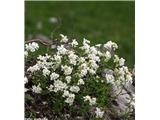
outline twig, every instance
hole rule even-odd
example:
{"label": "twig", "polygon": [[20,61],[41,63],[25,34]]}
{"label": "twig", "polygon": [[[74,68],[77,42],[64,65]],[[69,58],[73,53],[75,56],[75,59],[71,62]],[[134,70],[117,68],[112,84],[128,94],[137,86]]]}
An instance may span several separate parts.
{"label": "twig", "polygon": [[50,40],[37,39],[33,39],[25,41],[26,45],[28,43],[34,42],[38,42],[44,45],[49,46],[53,45],[54,42]]}

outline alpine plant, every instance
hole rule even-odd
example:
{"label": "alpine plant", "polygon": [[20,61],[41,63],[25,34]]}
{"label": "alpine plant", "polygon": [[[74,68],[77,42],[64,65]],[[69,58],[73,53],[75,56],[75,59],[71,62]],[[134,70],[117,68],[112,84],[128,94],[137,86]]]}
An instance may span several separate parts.
{"label": "alpine plant", "polygon": [[[50,52],[43,54],[39,54],[40,45],[36,42],[32,42],[28,44],[25,44],[25,82],[25,91],[26,101],[31,101],[31,107],[33,107],[32,104],[36,104],[37,99],[41,98],[40,102],[45,106],[47,105],[52,112],[52,116],[63,116],[68,115],[68,117],[75,116],[81,116],[86,119],[94,118],[95,119],[104,119],[104,117],[106,110],[111,107],[111,101],[115,98],[111,98],[110,92],[111,92],[113,86],[121,87],[128,83],[132,83],[132,75],[129,71],[127,66],[125,66],[125,59],[120,57],[116,53],[117,48],[118,50],[118,46],[115,42],[109,41],[104,44],[91,45],[90,41],[84,38],[82,43],[78,43],[77,39],[69,40],[67,36],[60,34],[60,39],[56,45],[56,47],[52,48]],[[37,116],[42,111],[35,110],[34,114]],[[30,117],[32,113],[28,113],[25,117]],[[41,117],[47,118],[49,116],[43,114]],[[37,53],[36,55],[33,53]]]}

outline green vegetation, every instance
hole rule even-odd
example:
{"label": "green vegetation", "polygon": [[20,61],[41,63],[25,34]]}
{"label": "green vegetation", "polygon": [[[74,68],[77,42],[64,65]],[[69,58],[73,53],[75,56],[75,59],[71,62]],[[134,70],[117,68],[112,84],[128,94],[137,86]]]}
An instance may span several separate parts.
{"label": "green vegetation", "polygon": [[[40,33],[50,37],[56,38],[61,33],[71,38],[75,38],[78,40],[82,40],[84,37],[92,42],[90,43],[105,43],[109,40],[116,42],[119,46],[118,54],[126,59],[126,64],[133,69],[134,65],[134,53],[135,31],[134,27],[135,21],[134,6],[134,2],[129,2],[125,1],[117,2],[112,1],[112,2],[105,1],[101,2],[54,2],[47,2],[25,1],[25,39],[27,39],[30,34],[34,35]],[[54,17],[58,19],[58,23],[53,24],[49,23],[49,17]],[[36,27],[38,21],[42,22],[43,27],[40,31]]]}

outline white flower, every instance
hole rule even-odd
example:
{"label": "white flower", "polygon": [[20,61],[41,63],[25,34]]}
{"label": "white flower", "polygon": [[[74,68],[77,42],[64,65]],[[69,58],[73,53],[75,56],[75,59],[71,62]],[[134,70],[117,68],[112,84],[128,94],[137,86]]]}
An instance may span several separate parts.
{"label": "white flower", "polygon": [[85,84],[83,80],[84,79],[79,79],[78,81],[78,85],[84,85]]}
{"label": "white flower", "polygon": [[125,60],[126,59],[122,58],[119,59],[118,55],[114,55],[114,62],[118,64],[119,66],[123,66],[125,62]]}
{"label": "white flower", "polygon": [[119,65],[122,66],[124,65],[125,61],[125,59],[121,58],[119,60]]}
{"label": "white flower", "polygon": [[51,56],[47,54],[45,54],[45,56],[40,55],[36,58],[42,61],[46,62]]}
{"label": "white flower", "polygon": [[65,81],[66,79],[67,83],[70,83],[71,79],[71,76],[66,76]]}
{"label": "white flower", "polygon": [[89,58],[92,60],[99,62],[100,62],[100,60],[99,56],[97,56],[94,54],[89,54],[88,57]]}
{"label": "white flower", "polygon": [[68,90],[64,90],[62,97],[68,97],[70,93],[69,92]]}
{"label": "white flower", "polygon": [[96,44],[98,45],[94,45],[97,47],[101,47],[102,44]]}
{"label": "white flower", "polygon": [[110,50],[112,49],[112,41],[108,41],[105,45],[104,43],[104,47]]}
{"label": "white flower", "polygon": [[58,55],[54,55],[54,58],[57,63],[61,63],[61,60],[62,56]]}
{"label": "white flower", "polygon": [[41,55],[40,55],[36,58],[43,61],[46,61],[46,57]]}
{"label": "white flower", "polygon": [[60,34],[61,38],[61,42],[65,42],[64,43],[68,42],[68,40],[67,36],[65,36],[62,34]]}
{"label": "white flower", "polygon": [[24,56],[27,57],[28,56],[28,52],[26,51],[24,51]]}
{"label": "white flower", "polygon": [[95,54],[95,56],[98,52],[96,47],[92,46],[91,48],[90,46],[90,52],[91,54]]}
{"label": "white flower", "polygon": [[78,93],[80,89],[78,86],[71,86],[70,89],[71,93],[72,92]]}
{"label": "white flower", "polygon": [[115,50],[118,48],[117,44],[111,41],[108,41],[105,45],[104,43],[104,47],[109,50],[111,51],[112,49]]}
{"label": "white flower", "polygon": [[71,47],[75,47],[79,44],[78,43],[74,38],[71,44],[73,46]]}
{"label": "white flower", "polygon": [[89,71],[89,73],[93,75],[96,74],[96,70],[92,69],[87,70]]}
{"label": "white flower", "polygon": [[57,80],[55,79],[59,78],[59,74],[58,74],[54,72],[50,75],[50,79],[53,80]]}
{"label": "white flower", "polygon": [[97,51],[97,55],[101,56],[100,57],[105,55],[100,51]]}
{"label": "white flower", "polygon": [[91,97],[87,95],[88,96],[83,97],[84,99],[84,101],[90,101]]}
{"label": "white flower", "polygon": [[53,87],[55,86],[51,85],[50,85],[48,89],[50,92],[53,91]]}
{"label": "white flower", "polygon": [[32,73],[41,69],[40,68],[37,64],[33,66],[31,66],[26,70],[31,72],[32,72]]}
{"label": "white flower", "polygon": [[104,111],[101,111],[100,108],[96,107],[96,112],[95,110],[96,116],[96,118],[102,118],[104,113]]}
{"label": "white flower", "polygon": [[85,62],[85,58],[83,57],[81,57],[77,60],[81,63]]}
{"label": "white flower", "polygon": [[85,50],[85,53],[89,53],[90,49],[90,44],[89,46],[90,41],[84,38],[83,41],[83,46],[80,48],[83,50]]}
{"label": "white flower", "polygon": [[83,39],[83,44],[87,44],[85,43],[90,44],[90,41],[84,38]]}
{"label": "white flower", "polygon": [[78,56],[73,53],[75,52],[70,52],[68,58],[69,56],[70,64],[76,65],[76,62],[78,61],[76,61],[78,57]]}
{"label": "white flower", "polygon": [[28,83],[28,78],[26,77],[24,77],[24,82],[25,84]]}
{"label": "white flower", "polygon": [[41,68],[47,68],[47,69],[51,67],[53,67],[51,66],[55,63],[51,62],[49,62],[43,61],[45,62],[41,62],[41,65],[43,66],[41,66],[38,64]]}
{"label": "white flower", "polygon": [[67,84],[62,82],[63,81],[57,80],[55,80],[54,85],[54,92],[61,91],[62,91],[67,88]]}
{"label": "white flower", "polygon": [[83,50],[85,50],[85,53],[88,54],[89,52],[90,45],[86,44],[80,48]]}
{"label": "white flower", "polygon": [[118,72],[119,76],[124,76],[125,74],[125,72],[123,68],[119,68],[117,72]]}
{"label": "white flower", "polygon": [[98,69],[99,67],[96,62],[97,61],[91,60],[89,60],[90,66],[90,67],[94,69]]}
{"label": "white flower", "polygon": [[107,82],[108,83],[109,83],[113,84],[114,80],[114,76],[110,74],[106,74],[106,77],[105,75]]}
{"label": "white flower", "polygon": [[88,69],[82,69],[80,72],[80,77],[82,77],[86,76],[88,71],[86,70]]}
{"label": "white flower", "polygon": [[38,84],[38,86],[33,85],[32,87],[32,91],[35,93],[41,93],[42,89],[40,86],[40,84]]}
{"label": "white flower", "polygon": [[128,70],[128,67],[126,66],[122,66],[124,72],[126,73],[130,72]]}
{"label": "white flower", "polygon": [[108,61],[111,57],[111,53],[108,51],[106,51],[105,56]]}
{"label": "white flower", "polygon": [[62,46],[57,46],[57,48],[58,54],[62,54],[63,55],[67,54],[67,49],[63,46],[65,45],[60,45]]}
{"label": "white flower", "polygon": [[89,101],[89,105],[93,106],[94,105],[96,104],[96,98],[91,98],[91,97],[87,95],[88,96],[83,97],[84,99],[84,101]]}
{"label": "white flower", "polygon": [[36,52],[34,51],[38,50],[39,46],[37,43],[33,42],[32,43],[26,44],[25,47],[27,51]]}
{"label": "white flower", "polygon": [[64,101],[70,105],[72,105],[74,101],[75,97],[75,95],[73,94],[69,94],[67,99]]}
{"label": "white flower", "polygon": [[96,104],[96,98],[92,98],[88,101],[90,102],[89,105],[91,105],[91,106]]}
{"label": "white flower", "polygon": [[66,65],[64,67],[63,65],[61,66],[62,72],[63,70],[65,75],[70,75],[72,72],[73,68],[70,67]]}
{"label": "white flower", "polygon": [[[47,68],[51,68],[54,64],[54,62],[50,61],[52,62],[44,62],[46,67]],[[44,68],[44,67],[43,66],[43,68]]]}
{"label": "white flower", "polygon": [[119,62],[119,58],[118,55],[114,55],[114,62],[117,63]]}
{"label": "white flower", "polygon": [[126,75],[126,79],[127,81],[132,83],[132,75],[133,74],[129,73]]}
{"label": "white flower", "polygon": [[50,73],[50,71],[46,68],[44,68],[43,71],[42,71],[44,76],[51,74]]}
{"label": "white flower", "polygon": [[46,62],[42,61],[37,61],[37,62],[36,66],[40,69],[39,70],[42,68],[46,68],[47,66],[46,67]]}
{"label": "white flower", "polygon": [[79,68],[80,69],[87,69],[88,68],[87,63],[84,63],[80,65]]}

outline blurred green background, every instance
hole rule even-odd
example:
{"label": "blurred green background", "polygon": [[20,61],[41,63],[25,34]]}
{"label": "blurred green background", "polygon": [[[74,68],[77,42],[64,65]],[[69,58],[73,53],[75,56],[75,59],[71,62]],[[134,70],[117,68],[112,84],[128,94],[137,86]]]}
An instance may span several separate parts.
{"label": "blurred green background", "polygon": [[61,33],[70,37],[75,38],[80,41],[84,38],[89,39],[93,44],[100,43],[106,43],[109,39],[117,43],[119,47],[118,54],[126,59],[126,64],[133,69],[135,61],[135,2],[133,1],[95,1],[90,2],[84,1],[75,2],[63,1],[50,1],[46,2],[42,1],[25,1],[25,39],[27,40],[30,35],[42,34],[54,38],[59,37],[60,32]]}

